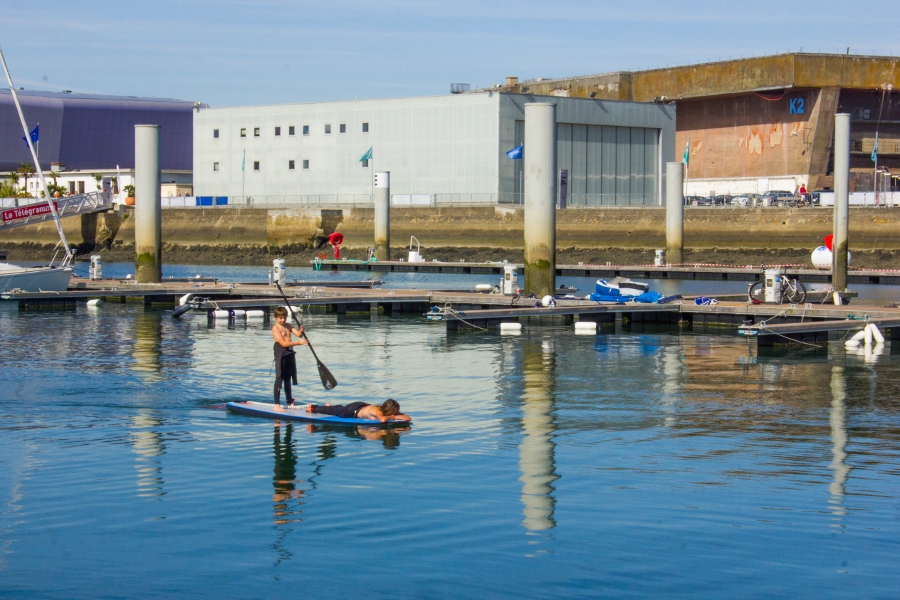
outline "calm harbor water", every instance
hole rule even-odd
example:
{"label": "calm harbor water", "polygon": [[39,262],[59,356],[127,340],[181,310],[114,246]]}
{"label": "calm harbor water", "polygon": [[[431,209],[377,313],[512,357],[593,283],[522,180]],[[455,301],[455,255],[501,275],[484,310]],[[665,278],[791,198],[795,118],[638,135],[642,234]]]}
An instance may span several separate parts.
{"label": "calm harbor water", "polygon": [[[271,338],[267,324],[211,324],[200,315],[174,321],[166,311],[119,303],[70,312],[21,313],[0,303],[0,597],[351,597],[738,597],[897,598],[900,546],[900,354],[853,356],[836,341],[824,352],[761,357],[738,336],[671,331],[604,331],[596,336],[576,336],[568,327],[527,327],[521,336],[446,331],[417,317],[304,315],[316,351],[340,382],[336,390],[323,391],[308,351],[301,350],[298,400],[314,402],[397,399],[415,422],[402,430],[312,427],[230,415],[219,407],[225,400],[269,400],[272,386]],[[473,278],[442,278],[449,288]],[[202,268],[199,272],[223,277],[222,268]]]}

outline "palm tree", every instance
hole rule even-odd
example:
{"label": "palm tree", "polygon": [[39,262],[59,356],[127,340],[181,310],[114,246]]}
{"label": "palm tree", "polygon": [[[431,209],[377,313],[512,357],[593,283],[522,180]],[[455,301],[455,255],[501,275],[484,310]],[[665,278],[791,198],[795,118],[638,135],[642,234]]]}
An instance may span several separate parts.
{"label": "palm tree", "polygon": [[33,165],[22,162],[16,171],[24,176],[24,189],[26,194],[28,194],[28,180],[29,176],[35,173],[35,169]]}

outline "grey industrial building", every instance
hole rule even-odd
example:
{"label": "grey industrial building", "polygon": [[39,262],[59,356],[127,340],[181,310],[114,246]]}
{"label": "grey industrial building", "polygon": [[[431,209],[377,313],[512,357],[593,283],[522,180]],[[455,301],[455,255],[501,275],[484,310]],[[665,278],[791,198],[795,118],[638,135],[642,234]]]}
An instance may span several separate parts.
{"label": "grey industrial building", "polygon": [[[230,203],[364,204],[371,201],[373,171],[391,171],[391,191],[395,203],[517,203],[521,197],[521,160],[511,160],[506,153],[524,142],[524,104],[532,102],[551,102],[557,105],[558,168],[568,171],[568,194],[574,204],[599,205],[655,205],[663,203],[665,160],[675,154],[675,108],[669,105],[618,101],[507,94],[488,90],[447,96],[224,108],[203,108],[194,112],[194,193],[199,196],[228,196]],[[371,159],[360,161],[371,147]]]}
{"label": "grey industrial building", "polygon": [[[17,92],[29,128],[39,125],[39,160],[45,172],[62,165],[67,171],[80,170],[131,170],[134,166],[134,124],[160,124],[160,163],[163,170],[191,172],[193,158],[192,111],[205,105],[181,100],[49,92],[22,90]],[[0,93],[0,171],[13,171],[22,163],[32,164],[32,158],[23,137],[22,127],[10,91],[4,88]]]}

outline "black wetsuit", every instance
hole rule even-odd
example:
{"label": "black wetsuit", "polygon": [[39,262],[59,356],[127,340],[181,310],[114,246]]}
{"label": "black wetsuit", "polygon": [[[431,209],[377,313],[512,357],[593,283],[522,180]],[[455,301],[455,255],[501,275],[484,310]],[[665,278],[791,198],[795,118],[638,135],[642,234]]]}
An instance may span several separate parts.
{"label": "black wetsuit", "polygon": [[291,348],[285,348],[276,342],[273,347],[275,357],[276,375],[276,379],[274,387],[274,404],[280,404],[280,394],[283,382],[288,406],[293,403],[293,398],[291,390],[291,383],[298,384],[295,356],[295,351]]}
{"label": "black wetsuit", "polygon": [[337,405],[327,406],[313,405],[312,410],[313,413],[324,414],[336,416],[343,418],[356,418],[358,411],[370,404],[363,402],[354,402],[347,405]]}

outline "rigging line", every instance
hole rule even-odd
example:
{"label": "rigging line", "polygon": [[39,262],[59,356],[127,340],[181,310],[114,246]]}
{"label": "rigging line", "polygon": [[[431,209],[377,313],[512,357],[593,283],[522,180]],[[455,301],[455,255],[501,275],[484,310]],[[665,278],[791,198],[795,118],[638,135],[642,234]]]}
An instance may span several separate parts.
{"label": "rigging line", "polygon": [[877,139],[877,134],[879,130],[882,117],[883,106],[885,94],[886,92],[886,88],[883,88],[882,93],[882,97],[879,110],[879,115],[878,120],[876,126],[876,137]]}

